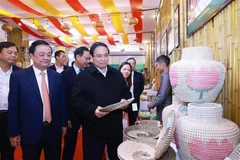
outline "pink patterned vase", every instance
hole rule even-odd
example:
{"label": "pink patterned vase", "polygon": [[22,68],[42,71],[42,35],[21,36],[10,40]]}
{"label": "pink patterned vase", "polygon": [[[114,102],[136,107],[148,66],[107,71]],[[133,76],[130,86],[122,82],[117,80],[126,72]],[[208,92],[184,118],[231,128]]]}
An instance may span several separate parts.
{"label": "pink patterned vase", "polygon": [[176,131],[175,140],[178,151],[179,156],[181,160],[222,160],[226,157],[230,155],[233,150],[238,144],[240,141],[240,132],[239,128],[236,124],[229,120],[222,118],[222,114],[223,110],[221,105],[216,103],[188,103],[188,116],[182,117],[177,120],[176,126]]}
{"label": "pink patterned vase", "polygon": [[226,70],[224,65],[221,63],[212,59],[211,48],[206,46],[200,46],[196,47],[183,48],[181,60],[176,62],[171,65],[170,70],[170,81],[174,92],[176,97],[180,100],[184,102],[214,102],[218,95],[221,90],[224,83],[225,75]]}
{"label": "pink patterned vase", "polygon": [[167,122],[169,113],[173,110],[175,111],[175,114],[176,120],[179,118],[187,115],[187,106],[184,105],[184,102],[178,100],[175,95],[174,95],[172,99],[172,104],[164,108],[162,113],[163,125],[163,126],[167,126]]}

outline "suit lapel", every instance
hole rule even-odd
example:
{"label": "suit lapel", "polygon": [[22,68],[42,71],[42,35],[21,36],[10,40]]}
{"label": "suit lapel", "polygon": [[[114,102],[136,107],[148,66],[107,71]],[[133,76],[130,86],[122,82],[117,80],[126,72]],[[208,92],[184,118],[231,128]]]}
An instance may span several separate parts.
{"label": "suit lapel", "polygon": [[35,75],[34,71],[33,70],[32,66],[28,68],[27,71],[27,77],[35,92],[40,99],[41,100],[40,90],[39,89]]}
{"label": "suit lapel", "polygon": [[49,92],[50,100],[52,96],[51,97],[52,94],[54,82],[54,75],[50,72],[48,71],[50,70],[47,70],[48,78]]}
{"label": "suit lapel", "polygon": [[137,80],[138,78],[138,74],[137,76],[136,71],[134,71],[134,77],[133,75],[134,83],[135,88],[136,87],[138,82]]}

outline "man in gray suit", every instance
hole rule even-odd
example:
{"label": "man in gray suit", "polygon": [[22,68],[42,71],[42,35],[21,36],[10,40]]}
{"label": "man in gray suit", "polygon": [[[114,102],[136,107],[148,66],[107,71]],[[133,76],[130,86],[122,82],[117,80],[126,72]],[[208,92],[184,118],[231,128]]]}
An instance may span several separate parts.
{"label": "man in gray suit", "polygon": [[161,74],[161,81],[159,90],[157,95],[153,102],[152,102],[148,104],[148,108],[151,109],[155,107],[157,107],[157,120],[161,121],[162,123],[162,112],[165,107],[172,104],[172,89],[170,84],[169,71],[170,58],[164,55],[160,55],[162,56],[157,57],[155,64],[156,70],[160,72]]}

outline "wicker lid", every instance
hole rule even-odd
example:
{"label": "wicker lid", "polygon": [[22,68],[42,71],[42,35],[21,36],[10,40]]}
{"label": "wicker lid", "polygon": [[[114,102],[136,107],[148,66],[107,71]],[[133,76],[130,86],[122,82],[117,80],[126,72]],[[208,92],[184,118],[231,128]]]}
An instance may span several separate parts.
{"label": "wicker lid", "polygon": [[124,131],[124,133],[127,137],[131,139],[140,138],[158,138],[158,137],[160,133],[160,128],[156,126],[144,125],[134,125],[127,127]]}
{"label": "wicker lid", "polygon": [[[140,160],[150,160],[161,159],[166,153],[168,149],[173,138],[173,136],[175,129],[175,113],[173,110],[169,113],[168,118],[168,124],[161,129],[161,133],[159,130],[159,133],[158,140],[151,138],[146,138],[150,136],[143,136],[143,137],[132,140],[128,140],[120,144],[118,148],[118,155],[120,159],[127,160],[135,159]],[[124,132],[124,133],[131,138],[133,137],[130,133],[129,131],[136,131],[136,132],[135,135],[140,136],[136,134],[137,133],[141,134],[143,133],[139,131],[144,131],[144,133],[151,134],[153,133],[153,128],[160,128],[144,125],[136,125],[128,127],[127,127]],[[167,155],[173,155],[168,153]],[[129,136],[130,134],[132,137]]]}
{"label": "wicker lid", "polygon": [[[158,140],[147,138],[145,139],[138,139],[131,141],[132,140],[128,140],[122,143],[118,148],[118,155],[119,159],[124,160],[156,160],[155,157],[154,158],[155,146]],[[175,160],[176,158],[176,154],[174,150],[170,147],[168,147],[167,151],[159,158],[157,160]]]}
{"label": "wicker lid", "polygon": [[126,106],[131,103],[134,99],[135,98],[130,98],[132,99],[129,99],[125,101],[119,102],[106,106],[101,109],[100,110],[100,111],[107,112],[113,111],[121,108]]}
{"label": "wicker lid", "polygon": [[156,127],[162,127],[161,123],[159,122],[161,121],[155,120],[142,120],[135,122],[139,125],[144,125]]}

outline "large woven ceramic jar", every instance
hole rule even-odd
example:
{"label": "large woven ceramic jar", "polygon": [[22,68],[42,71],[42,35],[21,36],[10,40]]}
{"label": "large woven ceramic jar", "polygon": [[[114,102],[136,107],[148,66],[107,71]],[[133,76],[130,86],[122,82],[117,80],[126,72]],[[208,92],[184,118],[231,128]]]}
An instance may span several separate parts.
{"label": "large woven ceramic jar", "polygon": [[172,104],[164,108],[163,113],[162,111],[163,126],[166,126],[167,124],[168,117],[169,113],[173,110],[175,111],[176,120],[181,117],[184,116],[188,115],[187,114],[187,106],[184,106],[184,103],[180,101],[174,96],[173,96],[172,100]]}
{"label": "large woven ceramic jar", "polygon": [[189,103],[188,106],[188,116],[182,117],[177,120],[176,129],[175,141],[178,149],[178,153],[181,160],[222,160],[229,155],[238,144],[240,140],[240,133],[239,128],[236,124],[229,120],[222,118],[222,114],[223,110],[221,104],[211,103]]}
{"label": "large woven ceramic jar", "polygon": [[184,102],[215,102],[216,98],[221,90],[224,82],[226,70],[224,65],[221,63],[212,59],[211,48],[206,46],[198,46],[200,47],[195,47],[183,48],[181,60],[176,62],[171,65],[170,70],[170,81],[174,92],[176,97],[180,100]]}

